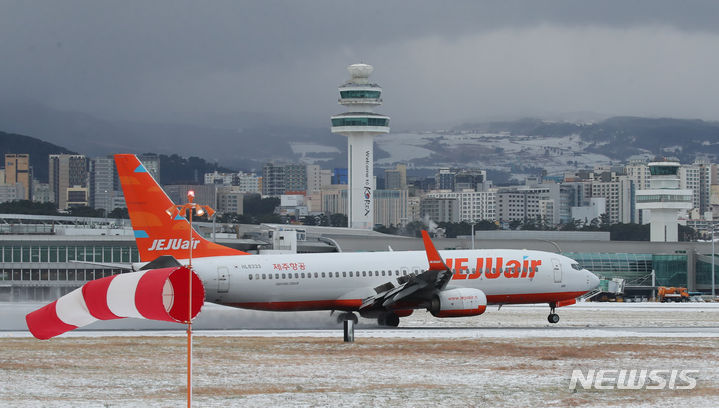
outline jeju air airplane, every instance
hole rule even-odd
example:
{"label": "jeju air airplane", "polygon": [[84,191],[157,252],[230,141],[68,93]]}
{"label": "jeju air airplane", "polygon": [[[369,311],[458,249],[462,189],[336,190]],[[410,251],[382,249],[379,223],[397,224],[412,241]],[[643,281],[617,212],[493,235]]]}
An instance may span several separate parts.
{"label": "jeju air airplane", "polygon": [[576,303],[576,298],[598,286],[599,279],[572,259],[555,253],[527,250],[436,250],[428,234],[423,230],[424,251],[256,255],[247,253],[208,241],[192,230],[188,221],[179,215],[172,219],[167,212],[174,204],[138,159],[131,154],[118,154],[115,159],[141,261],[133,269],[148,269],[186,264],[192,247],[192,267],[204,284],[207,301],[228,306],[265,311],[295,311],[328,310],[340,312],[338,320],[358,320],[356,313],[366,318],[376,319],[380,325],[399,326],[400,318],[408,316],[416,309],[425,309],[438,318],[482,315],[489,305],[546,303],[550,306],[549,323],[559,322],[555,308]]}

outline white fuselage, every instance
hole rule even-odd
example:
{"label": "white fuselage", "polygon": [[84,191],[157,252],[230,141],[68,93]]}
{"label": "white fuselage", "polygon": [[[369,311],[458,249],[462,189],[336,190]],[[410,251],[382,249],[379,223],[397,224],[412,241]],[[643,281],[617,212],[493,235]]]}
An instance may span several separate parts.
{"label": "white fuselage", "polygon": [[[425,251],[398,251],[388,252],[258,255],[193,258],[193,268],[205,285],[206,301],[249,309],[286,311],[332,309],[343,310],[357,310],[363,299],[376,294],[374,288],[389,282],[398,287],[398,277],[412,273],[421,273],[429,267]],[[485,293],[489,304],[530,303],[544,303],[572,299],[596,287],[598,280],[592,273],[579,267],[575,261],[561,255],[547,252],[522,250],[446,250],[439,253],[455,274],[446,289],[465,287],[479,289]],[[187,260],[179,260],[185,265]]]}

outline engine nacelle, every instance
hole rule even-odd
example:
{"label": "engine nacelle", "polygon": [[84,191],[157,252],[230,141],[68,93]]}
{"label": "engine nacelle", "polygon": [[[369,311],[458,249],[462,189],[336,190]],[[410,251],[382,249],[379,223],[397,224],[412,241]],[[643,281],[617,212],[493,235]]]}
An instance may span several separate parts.
{"label": "engine nacelle", "polygon": [[485,293],[479,289],[467,288],[456,288],[439,292],[433,300],[429,309],[428,309],[433,316],[442,318],[447,317],[456,317],[475,316],[480,315],[485,312],[487,305],[487,299]]}

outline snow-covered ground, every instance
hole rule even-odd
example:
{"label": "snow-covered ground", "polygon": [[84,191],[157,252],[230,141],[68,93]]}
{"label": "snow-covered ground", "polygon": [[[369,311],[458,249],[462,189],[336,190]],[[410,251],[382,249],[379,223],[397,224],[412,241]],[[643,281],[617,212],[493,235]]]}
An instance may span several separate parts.
{"label": "snow-covered ground", "polygon": [[[541,305],[492,307],[481,317],[457,319],[437,319],[420,311],[403,320],[399,330],[379,328],[366,321],[357,329],[355,344],[343,344],[339,327],[311,330],[326,323],[328,313],[304,314],[299,325],[294,314],[246,312],[214,306],[207,307],[200,316],[223,320],[232,313],[253,320],[251,330],[197,330],[194,342],[194,387],[196,406],[403,406],[672,406],[711,407],[719,405],[719,304],[610,304],[588,303],[557,309],[562,319],[557,326],[546,323],[547,307]],[[116,331],[76,331],[48,341],[37,340],[20,331],[0,332],[0,405],[14,407],[181,406],[184,402],[185,339],[182,330]],[[568,387],[572,369],[699,369],[696,390],[634,390],[570,391]],[[258,329],[258,321],[270,315],[280,315],[266,329]],[[283,321],[294,326],[291,330],[282,330],[275,326]]]}

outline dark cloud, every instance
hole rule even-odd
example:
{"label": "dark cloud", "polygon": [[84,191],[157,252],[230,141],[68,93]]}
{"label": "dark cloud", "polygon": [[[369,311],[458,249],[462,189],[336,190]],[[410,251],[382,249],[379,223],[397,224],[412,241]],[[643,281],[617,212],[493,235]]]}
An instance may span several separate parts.
{"label": "dark cloud", "polygon": [[197,1],[105,2],[83,1],[44,2],[0,1],[0,92],[3,97],[37,100],[57,108],[88,112],[106,117],[139,120],[196,122],[240,112],[272,114],[279,120],[327,125],[327,117],[340,109],[336,104],[336,86],[346,78],[345,65],[363,60],[376,66],[375,79],[386,88],[384,111],[393,116],[393,125],[405,128],[479,118],[584,111],[612,114],[674,115],[719,118],[713,103],[717,90],[715,77],[719,61],[715,49],[719,39],[718,2],[632,1],[598,2],[557,1],[496,2],[376,1],[305,1]]}

